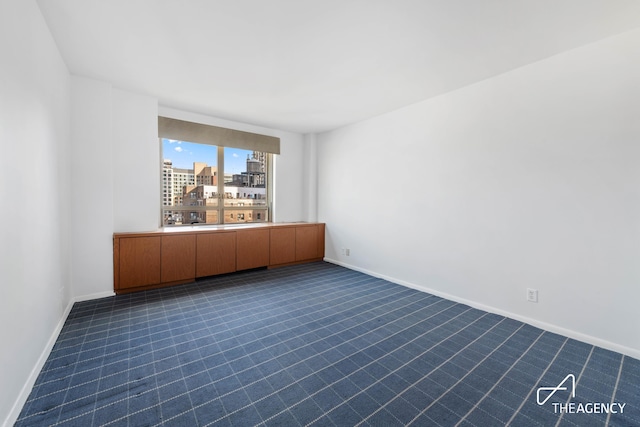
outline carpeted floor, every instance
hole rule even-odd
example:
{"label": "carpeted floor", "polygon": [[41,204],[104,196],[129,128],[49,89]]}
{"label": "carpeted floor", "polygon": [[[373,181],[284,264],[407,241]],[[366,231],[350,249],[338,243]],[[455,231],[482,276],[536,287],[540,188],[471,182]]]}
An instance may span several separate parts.
{"label": "carpeted floor", "polygon": [[301,425],[336,426],[374,425],[461,426],[541,425],[546,426],[640,426],[640,361],[518,322],[323,262],[270,270],[259,270],[207,279],[194,284],[76,303],[18,419],[17,426],[61,425],[68,426],[112,425],[117,426]]}

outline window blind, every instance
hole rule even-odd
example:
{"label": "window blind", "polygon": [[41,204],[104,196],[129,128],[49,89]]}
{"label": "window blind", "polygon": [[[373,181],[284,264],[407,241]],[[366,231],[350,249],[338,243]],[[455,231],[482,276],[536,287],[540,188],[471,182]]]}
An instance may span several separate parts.
{"label": "window blind", "polygon": [[275,154],[280,154],[280,138],[220,127],[158,116],[158,137],[162,138],[228,147],[259,151]]}

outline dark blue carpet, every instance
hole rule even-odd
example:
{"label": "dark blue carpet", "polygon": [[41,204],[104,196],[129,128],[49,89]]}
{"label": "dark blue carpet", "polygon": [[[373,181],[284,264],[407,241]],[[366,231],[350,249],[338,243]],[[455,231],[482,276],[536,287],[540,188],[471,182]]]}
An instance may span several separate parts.
{"label": "dark blue carpet", "polygon": [[[332,425],[499,426],[503,425],[526,426],[640,426],[640,361],[518,322],[323,262],[270,270],[253,271],[202,280],[194,284],[76,303],[15,425],[22,426],[57,425],[170,426]],[[569,373],[575,375],[575,389],[563,381]],[[559,390],[545,389],[539,394],[538,387],[555,387]],[[550,397],[540,406],[536,400]]]}

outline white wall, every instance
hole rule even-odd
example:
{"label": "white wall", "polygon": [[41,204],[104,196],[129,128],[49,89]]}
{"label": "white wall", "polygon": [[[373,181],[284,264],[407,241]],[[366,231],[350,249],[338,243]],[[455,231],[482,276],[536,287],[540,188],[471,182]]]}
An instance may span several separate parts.
{"label": "white wall", "polygon": [[71,161],[72,190],[71,195],[71,233],[73,260],[72,279],[75,296],[108,295],[109,284],[113,283],[113,264],[108,262],[112,257],[113,210],[112,123],[112,112],[111,105],[112,89],[109,84],[78,77],[71,77],[72,118],[71,147],[69,154]]}
{"label": "white wall", "polygon": [[303,176],[304,200],[305,204],[304,217],[307,222],[318,222],[317,216],[318,212],[317,205],[318,197],[318,170],[317,147],[317,134],[304,134],[303,159],[304,171]]}
{"label": "white wall", "polygon": [[155,98],[135,94],[120,90],[113,90],[113,134],[110,142],[113,148],[111,169],[113,176],[113,214],[114,226],[111,232],[156,230],[160,224],[161,188],[160,174],[161,162],[159,151],[158,130],[158,104]]}
{"label": "white wall", "polygon": [[[638,302],[640,298],[640,77],[640,31],[634,31],[556,56],[439,97],[350,126],[318,136],[319,220],[327,223],[327,257],[333,261],[495,311],[616,350],[640,357]],[[539,289],[539,304],[525,302],[525,289]],[[351,256],[341,256],[341,248],[350,248]]]}
{"label": "white wall", "polygon": [[67,156],[69,149],[69,122],[70,114],[69,75],[37,6],[34,1],[9,0],[0,2],[0,139],[1,146],[0,193],[3,210],[0,225],[0,279],[3,294],[0,300],[0,404],[0,422],[10,424],[17,416],[38,373],[36,368],[47,355],[70,298],[69,194],[70,177]]}

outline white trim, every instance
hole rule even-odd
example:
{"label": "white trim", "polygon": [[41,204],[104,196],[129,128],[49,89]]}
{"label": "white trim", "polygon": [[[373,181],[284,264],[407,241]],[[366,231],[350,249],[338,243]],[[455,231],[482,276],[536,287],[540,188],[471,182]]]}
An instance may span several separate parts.
{"label": "white trim", "polygon": [[3,427],[9,427],[14,425],[18,418],[22,409],[28,398],[31,391],[59,336],[72,308],[75,303],[89,300],[98,299],[115,295],[114,291],[102,292],[84,296],[72,298],[68,304],[36,363],[27,379],[7,417],[2,424]]}
{"label": "white trim", "polygon": [[394,278],[333,259],[325,257],[324,260],[330,263],[342,266],[346,268],[364,273],[397,284],[420,291],[428,293],[456,302],[468,305],[474,308],[500,315],[523,322],[546,331],[559,334],[564,336],[596,346],[616,352],[638,359],[640,359],[640,349],[631,348],[592,336],[558,326],[531,318],[462,298],[446,293],[405,281]]}
{"label": "white trim", "polygon": [[74,303],[104,298],[114,296],[116,295],[114,291],[103,291],[105,292],[100,292],[92,294],[82,296],[78,297],[74,297],[70,303],[71,307]]}

